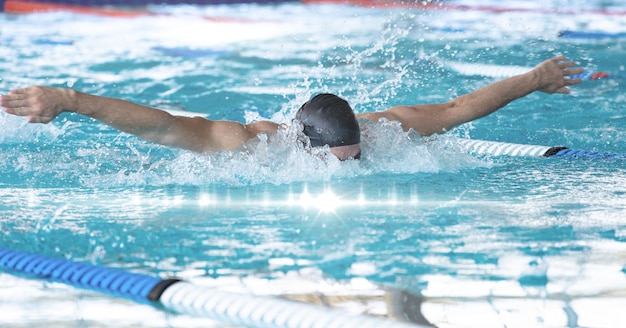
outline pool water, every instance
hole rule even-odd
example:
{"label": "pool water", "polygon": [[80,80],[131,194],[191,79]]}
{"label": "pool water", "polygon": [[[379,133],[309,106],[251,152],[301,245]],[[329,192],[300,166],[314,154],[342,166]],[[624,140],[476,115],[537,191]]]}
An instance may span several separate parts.
{"label": "pool water", "polygon": [[[614,327],[626,319],[626,162],[622,160],[592,160],[472,155],[462,148],[456,138],[464,138],[626,153],[626,98],[623,78],[586,81],[567,95],[533,94],[488,117],[463,126],[443,136],[421,138],[389,122],[367,124],[362,160],[341,162],[323,154],[311,154],[295,146],[293,130],[250,141],[239,151],[200,155],[150,144],[83,117],[64,113],[49,125],[28,125],[23,118],[0,114],[0,246],[163,277],[178,276],[202,285],[263,295],[377,295],[385,291],[406,291],[420,300],[423,317],[435,326],[528,327]],[[568,2],[571,13],[547,13],[542,9],[561,8],[562,1],[506,3],[532,10],[496,13],[480,10],[421,11],[416,9],[304,4],[205,6],[156,6],[149,9],[165,15],[127,19],[60,13],[15,16],[0,13],[0,93],[30,85],[62,86],[104,96],[121,98],[181,114],[244,122],[268,118],[288,125],[299,105],[317,92],[335,92],[348,99],[357,112],[380,110],[394,105],[442,102],[498,80],[485,69],[471,74],[452,69],[450,63],[498,65],[504,74],[514,66],[531,66],[562,53],[589,70],[625,75],[626,40],[622,38],[568,39],[557,36],[563,30],[624,33],[624,15],[592,14],[585,10],[601,9],[622,14],[626,8],[617,2]],[[221,326],[206,319],[168,313],[151,307],[53,283],[2,273],[0,288],[0,323],[4,326],[112,327],[127,326]],[[381,310],[357,302],[344,306],[350,311],[381,314]],[[501,6],[496,2],[464,2],[475,9],[480,5]],[[207,16],[233,19],[225,21],[206,20]]]}

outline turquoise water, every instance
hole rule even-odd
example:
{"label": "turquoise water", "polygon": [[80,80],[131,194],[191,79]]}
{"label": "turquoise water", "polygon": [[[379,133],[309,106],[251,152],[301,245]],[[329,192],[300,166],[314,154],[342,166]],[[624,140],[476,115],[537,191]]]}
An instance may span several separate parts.
{"label": "turquoise water", "polygon": [[[626,162],[470,155],[454,142],[456,137],[626,153],[624,79],[585,81],[568,96],[533,94],[491,116],[458,128],[445,137],[423,138],[402,132],[393,123],[370,124],[361,162],[344,162],[313,156],[293,146],[293,134],[287,133],[251,141],[244,150],[202,156],[147,143],[86,118],[64,114],[50,125],[29,125],[21,118],[0,114],[0,246],[162,276],[180,276],[204,284],[235,287],[259,294],[293,293],[313,284],[310,294],[331,283],[330,293],[354,289],[357,281],[407,291],[424,297],[423,314],[438,326],[564,326],[611,327],[623,320],[626,286]],[[35,84],[71,87],[85,92],[120,98],[176,112],[244,122],[264,118],[288,124],[295,110],[314,93],[331,91],[346,97],[358,113],[404,104],[442,102],[497,80],[486,68],[469,76],[451,68],[449,62],[500,65],[504,74],[512,66],[531,66],[557,54],[564,54],[589,70],[626,74],[623,59],[626,53],[624,39],[565,39],[557,37],[560,30],[625,32],[624,15],[514,13],[372,9],[346,6],[289,4],[272,6],[153,7],[165,16],[124,19],[57,13],[17,16],[0,14],[0,92]],[[0,296],[4,325],[21,326],[45,323],[58,326],[188,326],[207,323],[53,284],[4,275]],[[586,2],[571,9],[626,10],[616,4]],[[517,2],[510,7],[555,8],[562,4]],[[213,22],[202,16],[239,18],[231,22]],[[195,50],[181,56],[163,50]],[[280,286],[266,291],[267,284]]]}

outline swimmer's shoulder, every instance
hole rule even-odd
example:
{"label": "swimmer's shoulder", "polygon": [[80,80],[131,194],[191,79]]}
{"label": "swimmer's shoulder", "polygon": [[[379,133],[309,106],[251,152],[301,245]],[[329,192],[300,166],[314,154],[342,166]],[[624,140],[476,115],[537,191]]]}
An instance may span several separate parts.
{"label": "swimmer's shoulder", "polygon": [[251,123],[245,125],[250,135],[257,135],[261,133],[273,133],[277,132],[277,131],[280,126],[280,124],[270,121],[259,121]]}
{"label": "swimmer's shoulder", "polygon": [[397,121],[401,119],[396,112],[397,108],[392,108],[382,111],[375,112],[361,113],[356,115],[356,118],[360,120],[368,120],[374,122],[378,122],[382,119],[385,119],[389,121]]}

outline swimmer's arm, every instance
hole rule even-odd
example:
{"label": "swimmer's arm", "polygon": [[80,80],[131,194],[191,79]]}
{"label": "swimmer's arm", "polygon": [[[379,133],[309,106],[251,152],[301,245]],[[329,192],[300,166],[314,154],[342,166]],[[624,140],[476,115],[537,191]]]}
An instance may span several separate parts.
{"label": "swimmer's arm", "polygon": [[47,123],[51,121],[62,112],[73,112],[93,118],[121,131],[129,133],[145,140],[164,145],[200,152],[235,149],[244,142],[262,132],[269,131],[276,131],[277,125],[270,122],[261,122],[245,125],[237,122],[208,120],[200,117],[192,118],[172,115],[164,111],[118,99],[102,97],[88,94],[69,89],[45,87],[31,87],[23,89],[15,90],[0,98],[0,106],[4,107],[6,112],[14,115],[27,116],[30,123]]}
{"label": "swimmer's arm", "polygon": [[409,106],[396,106],[381,112],[358,115],[376,121],[382,118],[399,121],[405,130],[412,129],[425,136],[448,131],[459,125],[488,115],[505,106],[512,101],[525,96],[535,91],[539,91],[550,94],[557,93],[566,94],[570,92],[569,86],[579,84],[582,79],[570,79],[566,77],[581,73],[583,68],[570,68],[576,65],[572,62],[565,62],[566,58],[562,55],[542,62],[529,72],[496,82],[473,92],[458,97],[446,103]]}

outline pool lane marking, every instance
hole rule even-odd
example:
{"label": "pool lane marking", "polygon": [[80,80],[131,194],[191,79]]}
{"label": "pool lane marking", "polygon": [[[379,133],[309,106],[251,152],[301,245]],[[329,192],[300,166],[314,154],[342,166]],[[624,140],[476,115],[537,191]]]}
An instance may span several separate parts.
{"label": "pool lane marking", "polygon": [[347,327],[361,328],[373,327],[407,328],[420,326],[388,319],[350,314],[345,311],[271,297],[254,296],[221,291],[214,288],[201,287],[176,278],[162,279],[143,274],[127,272],[123,270],[103,267],[14,250],[0,248],[0,268],[9,273],[17,273],[27,277],[33,277],[62,283],[79,288],[92,290],[146,304],[160,305],[164,308],[183,314],[204,317],[225,323],[256,327],[338,327]]}

